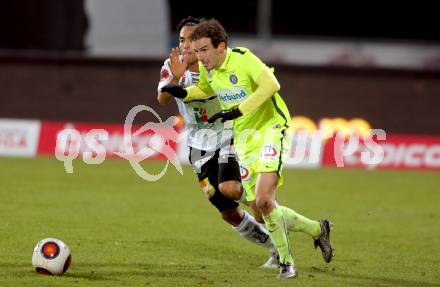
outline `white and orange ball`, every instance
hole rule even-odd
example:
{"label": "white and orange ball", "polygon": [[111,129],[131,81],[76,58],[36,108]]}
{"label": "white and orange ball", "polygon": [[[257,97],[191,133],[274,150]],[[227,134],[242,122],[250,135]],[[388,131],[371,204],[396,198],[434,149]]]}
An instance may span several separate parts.
{"label": "white and orange ball", "polygon": [[46,275],[61,275],[67,271],[70,266],[71,262],[71,253],[69,247],[62,241],[58,239],[54,238],[45,238],[39,242],[35,247],[33,252],[32,263],[38,273]]}

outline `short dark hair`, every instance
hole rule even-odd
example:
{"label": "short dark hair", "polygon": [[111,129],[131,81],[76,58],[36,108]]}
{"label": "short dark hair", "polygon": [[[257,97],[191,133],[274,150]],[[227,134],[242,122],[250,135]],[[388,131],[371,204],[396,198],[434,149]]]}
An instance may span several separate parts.
{"label": "short dark hair", "polygon": [[206,19],[202,17],[198,18],[190,16],[187,17],[181,20],[178,24],[176,28],[177,31],[179,31],[185,26],[195,26]]}
{"label": "short dark hair", "polygon": [[223,26],[215,19],[213,18],[208,20],[203,21],[197,24],[193,32],[190,37],[190,41],[195,41],[204,38],[210,38],[214,48],[217,48],[221,42],[225,42],[227,47],[228,36]]}

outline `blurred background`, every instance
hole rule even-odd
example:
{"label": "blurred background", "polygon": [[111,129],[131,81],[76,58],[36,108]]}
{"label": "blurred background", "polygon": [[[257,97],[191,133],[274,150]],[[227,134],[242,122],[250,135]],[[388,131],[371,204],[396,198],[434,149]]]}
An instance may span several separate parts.
{"label": "blurred background", "polygon": [[[177,46],[176,24],[186,16],[214,17],[222,22],[230,37],[230,46],[247,46],[268,64],[275,67],[275,73],[281,84],[281,92],[295,120],[293,129],[334,131],[346,129],[351,130],[383,129],[392,138],[389,162],[391,167],[440,169],[440,122],[438,110],[440,106],[440,34],[436,20],[428,6],[413,8],[409,14],[394,9],[387,11],[378,4],[353,7],[325,7],[307,6],[275,0],[235,1],[223,1],[213,8],[209,1],[145,0],[0,0],[0,119],[0,155],[32,155],[53,151],[53,142],[43,149],[47,126],[51,127],[51,137],[57,128],[78,123],[90,123],[84,130],[92,128],[92,123],[122,124],[131,107],[141,104],[149,105],[165,119],[178,112],[174,104],[164,108],[158,105],[156,99],[159,71],[171,48]],[[150,114],[144,113],[135,118],[138,123],[156,119]],[[38,138],[31,140],[29,134],[36,134]],[[23,149],[23,141],[29,144]]]}

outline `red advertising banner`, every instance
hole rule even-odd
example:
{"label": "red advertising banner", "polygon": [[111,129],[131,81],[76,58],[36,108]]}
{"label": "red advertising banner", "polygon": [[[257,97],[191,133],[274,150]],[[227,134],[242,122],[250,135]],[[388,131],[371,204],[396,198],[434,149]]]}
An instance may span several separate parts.
{"label": "red advertising banner", "polygon": [[[84,161],[98,163],[107,157],[141,160],[176,160],[180,157],[180,162],[186,162],[188,148],[183,133],[179,133],[171,124],[160,123],[148,123],[142,126],[134,125],[130,128],[120,124],[88,123],[46,122],[37,121],[1,119],[0,124],[0,156],[19,156],[52,155],[61,160],[69,160],[73,158],[82,157]],[[285,160],[286,167],[303,167],[318,168],[322,166],[336,166],[340,167],[373,169],[380,168],[434,170],[440,171],[440,136],[406,135],[382,135],[384,139],[380,140],[377,136],[370,140],[359,138],[351,141],[333,137],[327,140],[318,135],[296,133],[291,135],[290,152]]]}
{"label": "red advertising banner", "polygon": [[90,153],[92,157],[102,155],[111,157],[120,156],[116,153],[133,153],[129,157],[143,156],[150,160],[154,160],[158,159],[162,160],[166,159],[165,152],[166,148],[176,149],[176,143],[169,138],[170,130],[175,131],[173,128],[167,129],[163,127],[146,127],[144,131],[139,130],[144,126],[134,125],[126,131],[124,131],[124,125],[120,124],[84,123],[48,122],[42,122],[41,127],[40,139],[38,146],[38,154],[55,155],[56,148],[60,149],[62,153],[67,153],[73,151],[83,156],[85,152]]}
{"label": "red advertising banner", "polygon": [[[374,139],[373,144],[369,144],[360,139],[356,148],[350,149],[347,139],[342,145],[337,143],[336,137],[329,139],[324,146],[323,163],[324,166],[338,166],[337,161],[342,162],[344,167],[367,168],[373,169],[378,168],[411,169],[440,170],[440,136],[387,135],[385,140],[380,140]],[[382,158],[377,162],[371,160],[374,156]]]}

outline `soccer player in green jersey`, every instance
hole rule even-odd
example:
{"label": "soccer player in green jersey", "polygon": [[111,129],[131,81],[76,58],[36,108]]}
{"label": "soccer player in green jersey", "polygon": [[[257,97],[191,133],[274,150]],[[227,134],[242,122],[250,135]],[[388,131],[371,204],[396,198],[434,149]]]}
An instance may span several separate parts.
{"label": "soccer player in green jersey", "polygon": [[191,35],[192,46],[199,61],[200,76],[198,84],[185,89],[178,85],[167,85],[161,89],[185,101],[205,98],[209,95],[216,94],[220,101],[222,111],[210,117],[209,122],[233,120],[234,136],[234,143],[240,162],[247,174],[242,181],[246,195],[246,200],[260,211],[273,242],[278,250],[280,263],[280,269],[279,278],[295,278],[297,274],[289,244],[288,231],[300,231],[310,235],[314,240],[315,248],[319,246],[325,261],[330,262],[333,256],[333,249],[330,242],[330,222],[325,219],[319,221],[311,220],[289,208],[278,204],[275,199],[276,189],[282,185],[283,179],[281,173],[283,158],[287,153],[287,130],[290,125],[290,115],[286,105],[278,92],[280,86],[272,71],[262,61],[246,48],[238,48],[232,49],[227,46],[228,37],[222,25],[216,19],[211,19],[198,24]]}
{"label": "soccer player in green jersey", "polygon": [[[191,17],[187,17],[178,24],[177,29],[179,33],[179,47],[172,49],[170,56],[164,63],[161,69],[161,78],[158,85],[158,102],[163,105],[169,104],[174,99],[185,122],[187,130],[187,144],[189,148],[189,159],[198,178],[200,185],[211,203],[218,209],[224,221],[230,224],[237,233],[242,237],[257,245],[267,248],[269,252],[269,258],[262,268],[278,268],[278,254],[267,231],[253,216],[241,208],[235,199],[225,196],[225,194],[241,194],[242,187],[241,183],[240,168],[235,155],[232,142],[233,132],[224,130],[224,126],[219,120],[215,123],[209,123],[207,118],[222,110],[218,98],[214,95],[206,99],[193,101],[184,101],[161,91],[161,88],[171,83],[178,83],[184,87],[190,87],[198,82],[199,74],[199,67],[196,55],[191,48],[189,37],[197,24],[200,23],[201,19]],[[224,161],[220,159],[227,157]]]}

